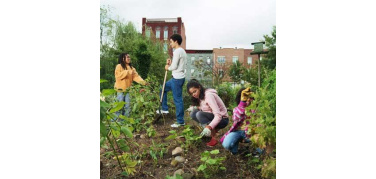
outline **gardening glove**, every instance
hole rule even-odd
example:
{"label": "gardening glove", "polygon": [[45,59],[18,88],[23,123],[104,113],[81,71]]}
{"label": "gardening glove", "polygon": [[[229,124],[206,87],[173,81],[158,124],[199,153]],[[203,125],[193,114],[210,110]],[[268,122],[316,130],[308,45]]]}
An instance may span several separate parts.
{"label": "gardening glove", "polygon": [[211,128],[210,130],[211,127],[210,126],[206,126],[200,135],[201,136],[205,136],[210,137],[211,135]]}
{"label": "gardening glove", "polygon": [[241,101],[247,101],[250,96],[251,92],[252,93],[249,87],[245,89],[241,92]]}

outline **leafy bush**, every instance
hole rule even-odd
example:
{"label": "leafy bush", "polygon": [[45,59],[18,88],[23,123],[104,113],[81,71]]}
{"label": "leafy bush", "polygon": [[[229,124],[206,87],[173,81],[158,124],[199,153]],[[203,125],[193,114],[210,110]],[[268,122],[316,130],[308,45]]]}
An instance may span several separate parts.
{"label": "leafy bush", "polygon": [[200,143],[202,137],[196,134],[195,133],[195,132],[191,127],[190,125],[186,125],[185,124],[184,129],[179,135],[174,129],[168,132],[172,134],[167,137],[166,136],[166,140],[170,140],[175,139],[179,136],[181,136],[184,138],[184,142],[183,142],[180,140],[177,141],[180,143],[181,143],[183,148],[188,149],[189,149],[193,147],[197,147]]}
{"label": "leafy bush", "polygon": [[[168,55],[164,54],[161,42],[150,38],[144,37],[141,33],[137,31],[135,25],[130,22],[126,23],[118,19],[114,19],[110,17],[110,11],[106,8],[101,7],[100,20],[101,37],[100,50],[100,66],[102,67],[100,70],[100,78],[108,80],[108,83],[101,83],[100,89],[112,89],[115,81],[114,72],[120,53],[127,52],[131,55],[132,64],[137,70],[142,78],[146,78],[150,75],[156,76],[159,82],[162,83],[164,75],[164,67],[165,61],[168,57]],[[159,69],[161,70],[154,70]]]}
{"label": "leafy bush", "polygon": [[[268,77],[264,80],[262,85],[253,96],[255,99],[251,105],[246,108],[246,114],[251,115],[251,119],[246,119],[250,121],[249,127],[252,135],[251,139],[254,146],[260,148],[265,149],[265,156],[262,156],[262,168],[261,172],[263,177],[270,178],[275,178],[276,170],[275,166],[276,154],[275,148],[276,146],[276,70],[268,72]],[[250,109],[255,109],[257,113],[249,113]]]}
{"label": "leafy bush", "polygon": [[219,150],[217,149],[209,152],[210,151],[205,151],[202,153],[201,154],[201,159],[202,163],[197,170],[198,171],[200,171],[204,173],[204,177],[207,178],[211,178],[209,177],[220,170],[226,170],[222,163],[226,158],[224,157],[218,157],[217,154],[219,154]]}
{"label": "leafy bush", "polygon": [[219,97],[221,98],[224,103],[226,107],[230,107],[228,106],[235,101],[235,96],[233,88],[230,86],[233,84],[225,82],[216,87],[217,92]]}

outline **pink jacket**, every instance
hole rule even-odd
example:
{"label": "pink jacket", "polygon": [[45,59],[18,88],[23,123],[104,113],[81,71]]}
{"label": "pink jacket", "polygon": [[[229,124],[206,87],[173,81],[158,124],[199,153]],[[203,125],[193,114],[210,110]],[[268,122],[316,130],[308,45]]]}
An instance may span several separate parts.
{"label": "pink jacket", "polygon": [[205,112],[209,112],[214,114],[214,118],[210,124],[209,125],[214,129],[218,124],[221,121],[222,117],[228,118],[229,116],[227,112],[227,109],[220,97],[217,95],[217,91],[213,89],[206,89],[205,92],[205,99],[200,101],[200,107],[201,111]]}
{"label": "pink jacket", "polygon": [[[239,105],[233,109],[233,113],[232,117],[233,121],[234,121],[232,126],[224,135],[220,140],[220,141],[222,144],[224,140],[227,135],[232,132],[237,130],[242,126],[240,125],[244,125],[244,121],[247,117],[245,114],[245,108],[247,107],[247,103],[242,101],[240,101]],[[244,131],[247,138],[249,137],[247,134],[248,129],[249,121],[246,121],[246,126]],[[255,110],[251,110],[252,113],[255,113]]]}

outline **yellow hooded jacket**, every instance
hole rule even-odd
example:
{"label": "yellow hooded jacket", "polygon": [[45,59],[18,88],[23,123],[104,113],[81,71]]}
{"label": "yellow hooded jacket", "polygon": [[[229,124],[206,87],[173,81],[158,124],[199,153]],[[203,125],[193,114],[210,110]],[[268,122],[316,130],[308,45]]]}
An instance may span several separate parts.
{"label": "yellow hooded jacket", "polygon": [[133,81],[135,81],[140,84],[145,85],[146,82],[141,78],[136,71],[135,67],[131,69],[129,65],[126,65],[127,69],[128,70],[123,69],[120,63],[116,66],[115,73],[115,83],[114,87],[116,91],[121,92],[125,91],[127,88],[131,86]]}

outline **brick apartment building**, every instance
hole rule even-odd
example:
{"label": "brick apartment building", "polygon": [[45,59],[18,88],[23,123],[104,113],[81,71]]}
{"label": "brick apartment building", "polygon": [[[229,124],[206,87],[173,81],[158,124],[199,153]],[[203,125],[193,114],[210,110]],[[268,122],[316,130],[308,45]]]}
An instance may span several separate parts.
{"label": "brick apartment building", "polygon": [[[186,47],[186,40],[185,29],[184,24],[181,17],[176,18],[142,18],[142,34],[148,37],[154,37],[158,40],[162,42],[164,51],[172,57],[172,50],[169,44],[169,37],[173,34],[181,34],[183,41],[181,47],[185,49],[187,54],[186,75],[186,79],[187,81],[193,78],[197,79],[201,81],[210,81],[214,80],[212,76],[204,77],[202,70],[198,69],[193,65],[195,60],[203,59],[212,63],[213,70],[228,70],[232,63],[238,61],[242,64],[248,69],[258,61],[258,55],[249,55],[254,49],[234,48],[213,48],[213,50],[187,50]],[[222,81],[232,81],[227,72],[224,77]]]}
{"label": "brick apartment building", "polygon": [[186,81],[190,80],[190,79],[194,78],[198,80],[203,84],[209,83],[211,87],[212,75],[209,75],[205,76],[202,68],[198,68],[194,65],[195,61],[200,60],[204,60],[202,61],[209,65],[208,66],[213,63],[213,50],[197,50],[187,49],[186,51],[187,55],[186,74]]}
{"label": "brick apartment building", "polygon": [[160,40],[162,42],[165,53],[167,50],[169,55],[172,56],[172,50],[170,46],[169,45],[169,37],[174,34],[179,34],[181,35],[183,40],[181,46],[184,49],[186,49],[186,40],[185,29],[184,24],[181,17],[176,17],[178,18],[152,18],[148,19],[146,18],[142,18],[142,34],[148,37],[154,36],[155,38]]}
{"label": "brick apartment building", "polygon": [[232,81],[228,74],[229,67],[235,62],[238,61],[242,64],[247,68],[249,68],[253,65],[255,64],[258,59],[258,55],[250,55],[250,54],[253,50],[254,49],[235,48],[237,47],[233,48],[214,48],[213,51],[213,60],[214,58],[213,64],[214,62],[213,68],[217,68],[214,70],[218,70],[221,71],[222,69],[227,71],[222,81]]}

